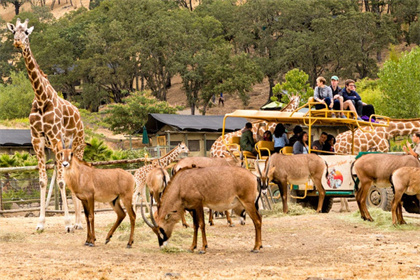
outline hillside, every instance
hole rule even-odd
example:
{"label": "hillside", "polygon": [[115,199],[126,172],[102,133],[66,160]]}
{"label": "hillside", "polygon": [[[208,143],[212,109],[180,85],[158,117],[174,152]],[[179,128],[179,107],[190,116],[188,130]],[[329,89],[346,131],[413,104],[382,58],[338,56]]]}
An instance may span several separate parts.
{"label": "hillside", "polygon": [[[61,0],[59,5],[58,2],[60,1],[55,1],[54,9],[52,10],[52,14],[57,18],[59,18],[65,14],[71,11],[79,8],[84,7],[88,8],[89,4],[89,0],[72,0],[73,6],[70,5],[70,1],[66,0]],[[15,15],[14,6],[10,5],[6,8],[0,7],[0,16],[4,21],[8,21],[12,20]],[[21,6],[20,11],[31,11],[31,5],[29,2]],[[46,6],[49,7],[51,6],[53,0],[46,0]]]}
{"label": "hillside", "polygon": [[[263,82],[254,86],[253,90],[250,94],[250,101],[248,106],[244,106],[239,98],[234,96],[224,94],[225,102],[224,106],[217,106],[218,98],[216,98],[216,106],[211,108],[207,111],[206,115],[223,115],[237,109],[258,109],[265,104],[268,98],[269,86],[268,81],[264,80]],[[190,114],[190,107],[186,107],[187,103],[186,97],[181,88],[182,86],[182,82],[180,77],[174,77],[172,80],[172,86],[169,90],[167,96],[168,102],[172,105],[181,105],[185,106],[185,110],[179,113],[181,114]],[[200,114],[202,113],[196,110],[196,114]]]}

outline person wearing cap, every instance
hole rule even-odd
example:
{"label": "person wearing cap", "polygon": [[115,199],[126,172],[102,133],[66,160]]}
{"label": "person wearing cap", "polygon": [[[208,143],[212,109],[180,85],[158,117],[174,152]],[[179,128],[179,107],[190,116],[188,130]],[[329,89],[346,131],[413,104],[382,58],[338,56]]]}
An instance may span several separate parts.
{"label": "person wearing cap", "polygon": [[[333,107],[335,110],[339,110],[343,111],[344,100],[342,94],[341,95],[341,90],[342,90],[338,85],[339,80],[337,76],[332,76],[331,79],[331,85],[330,87],[332,91],[333,95],[334,104]],[[346,118],[345,114],[343,113],[341,113],[341,118]]]}

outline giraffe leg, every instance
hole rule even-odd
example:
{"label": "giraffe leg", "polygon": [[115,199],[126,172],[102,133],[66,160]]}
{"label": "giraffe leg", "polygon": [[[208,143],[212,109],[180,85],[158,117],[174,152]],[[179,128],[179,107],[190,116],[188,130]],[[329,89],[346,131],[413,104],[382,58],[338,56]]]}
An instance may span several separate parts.
{"label": "giraffe leg", "polygon": [[44,230],[45,223],[46,205],[46,191],[48,180],[46,170],[45,158],[44,149],[44,143],[43,139],[32,137],[32,144],[34,148],[38,162],[39,173],[40,195],[40,214],[36,230],[40,232]]}
{"label": "giraffe leg", "polygon": [[82,213],[81,209],[82,207],[81,202],[73,192],[71,192],[73,204],[74,206],[75,216],[75,220],[74,229],[79,230],[83,229],[82,218]]}
{"label": "giraffe leg", "polygon": [[[58,187],[59,185],[62,201],[62,206],[64,211],[64,215],[65,227],[66,232],[74,232],[74,226],[72,225],[69,213],[67,198],[66,194],[65,183],[63,175],[63,170],[61,154],[56,149],[55,153],[56,155],[57,173],[57,177]],[[74,202],[75,204],[78,202]]]}

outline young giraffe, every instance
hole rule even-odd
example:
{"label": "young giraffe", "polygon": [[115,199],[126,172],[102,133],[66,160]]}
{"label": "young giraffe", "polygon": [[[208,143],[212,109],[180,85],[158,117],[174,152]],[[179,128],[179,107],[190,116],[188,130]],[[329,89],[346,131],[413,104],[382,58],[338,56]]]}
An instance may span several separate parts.
{"label": "young giraffe", "polygon": [[[23,55],[29,78],[31,82],[35,95],[29,117],[31,132],[31,141],[38,160],[40,191],[40,212],[39,221],[36,228],[39,232],[44,230],[46,206],[45,201],[46,189],[48,180],[46,171],[45,156],[45,147],[50,149],[55,153],[57,168],[57,181],[60,188],[65,216],[65,227],[67,232],[71,232],[76,228],[82,228],[81,217],[81,206],[79,201],[72,192],[73,202],[75,206],[76,222],[74,228],[71,224],[67,203],[64,178],[63,177],[62,157],[59,151],[62,147],[61,138],[68,139],[73,138],[73,145],[76,147],[84,144],[84,131],[83,126],[78,109],[69,102],[59,97],[49,82],[47,77],[39,67],[31,51],[29,43],[29,36],[33,30],[33,27],[27,28],[28,19],[22,24],[18,18],[15,26],[7,22],[8,29],[14,34],[14,46],[22,50]],[[83,157],[83,149],[78,149],[76,155],[81,161]]]}
{"label": "young giraffe", "polygon": [[[254,122],[252,127],[252,131],[255,139],[257,135],[263,135],[264,131],[269,130],[273,133],[277,123],[273,122]],[[210,151],[211,157],[225,157],[226,147],[223,142],[222,136],[220,136],[213,144]],[[300,95],[289,95],[289,102],[280,112],[292,112],[298,108],[300,100]],[[226,142],[228,143],[231,138],[236,136],[240,137],[242,133],[242,129],[237,131],[229,133],[224,136]]]}
{"label": "young giraffe", "polygon": [[[364,151],[372,151],[389,152],[389,139],[396,136],[402,136],[411,134],[420,131],[420,119],[391,119],[388,127],[378,127],[374,128],[374,132],[367,132],[365,133],[358,129],[354,134],[354,152],[356,153]],[[351,131],[346,131],[336,136],[336,143],[334,147],[337,153],[351,154]]]}
{"label": "young giraffe", "polygon": [[138,196],[144,194],[146,181],[146,177],[147,173],[151,171],[154,168],[160,166],[164,168],[177,159],[178,155],[182,153],[189,153],[189,149],[184,142],[180,143],[180,144],[165,155],[158,159],[152,161],[152,163],[144,166],[136,170],[134,175],[136,184],[136,188],[133,197],[133,204],[137,204]]}

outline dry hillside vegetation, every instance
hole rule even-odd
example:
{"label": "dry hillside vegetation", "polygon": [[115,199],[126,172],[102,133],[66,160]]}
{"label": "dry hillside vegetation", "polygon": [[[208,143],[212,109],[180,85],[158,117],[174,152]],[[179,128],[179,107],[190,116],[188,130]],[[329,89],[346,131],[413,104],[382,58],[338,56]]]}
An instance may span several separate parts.
{"label": "dry hillside vegetation", "polygon": [[[71,6],[69,0],[61,0],[59,5],[57,0],[55,2],[54,9],[50,12],[57,18],[59,18],[64,15],[64,14],[76,9],[82,7],[82,6],[88,8],[90,0],[72,0],[73,6]],[[0,16],[3,20],[8,21],[12,20],[15,15],[14,5],[10,5],[6,8],[0,7]],[[31,5],[28,1],[27,3],[23,4],[21,8],[20,7],[20,12],[25,11],[31,11]],[[52,0],[46,0],[46,6],[51,7]]]}

